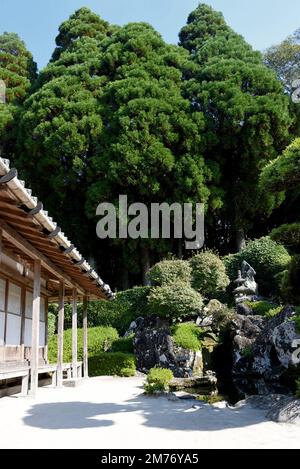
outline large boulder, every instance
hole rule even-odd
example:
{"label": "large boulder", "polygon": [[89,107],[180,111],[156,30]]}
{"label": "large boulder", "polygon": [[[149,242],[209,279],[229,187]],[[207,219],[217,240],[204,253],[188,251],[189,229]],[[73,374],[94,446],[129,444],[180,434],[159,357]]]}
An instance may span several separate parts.
{"label": "large boulder", "polygon": [[195,352],[175,345],[172,338],[168,321],[151,316],[140,321],[135,331],[135,336],[133,341],[135,354],[137,362],[137,370],[145,372],[156,366],[171,369],[175,377],[186,377],[194,375],[203,375],[203,360],[201,351]]}
{"label": "large boulder", "polygon": [[267,321],[263,318],[259,316],[245,316],[237,315],[232,321],[231,325],[232,339],[233,367],[232,371],[234,376],[245,375],[253,375],[262,377],[267,380],[278,380],[288,368],[296,365],[294,357],[295,347],[295,343],[300,340],[300,336],[297,332],[295,322],[292,320],[295,315],[293,307],[286,307],[277,315],[273,318]]}
{"label": "large boulder", "polygon": [[254,408],[266,411],[266,418],[279,423],[293,423],[300,424],[300,399],[296,399],[292,396],[290,396],[279,394],[269,394],[264,396],[258,395],[249,396],[245,400],[238,402],[235,406],[235,408],[239,408],[245,405],[249,405]]}

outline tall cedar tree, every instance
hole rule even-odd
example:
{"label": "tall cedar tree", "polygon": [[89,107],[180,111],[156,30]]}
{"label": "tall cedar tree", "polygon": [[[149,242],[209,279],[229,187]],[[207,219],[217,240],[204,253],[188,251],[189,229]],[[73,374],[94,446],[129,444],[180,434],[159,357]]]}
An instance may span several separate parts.
{"label": "tall cedar tree", "polygon": [[[211,193],[206,184],[212,177],[212,171],[205,166],[202,154],[202,139],[203,117],[202,113],[190,111],[190,103],[181,96],[182,70],[187,63],[187,53],[176,46],[167,45],[160,36],[150,25],[143,23],[132,23],[115,32],[105,43],[101,68],[107,79],[101,100],[103,130],[97,154],[92,158],[91,184],[89,188],[87,208],[91,216],[95,215],[96,207],[100,201],[118,202],[118,194],[127,194],[129,204],[133,202],[141,202],[148,205],[152,202],[207,202]],[[170,241],[148,240],[127,240],[121,244],[127,265],[131,259],[142,259],[143,278],[146,283],[145,274],[149,267],[151,256],[159,255],[160,252],[173,250]]]}
{"label": "tall cedar tree", "polygon": [[19,151],[17,163],[24,173],[24,177],[30,181],[33,188],[64,230],[81,248],[86,255],[91,255],[90,244],[85,241],[90,238],[89,233],[90,227],[95,234],[95,224],[91,228],[84,212],[86,188],[86,172],[89,159],[94,154],[98,138],[102,128],[99,105],[99,97],[102,92],[102,79],[99,75],[99,67],[101,51],[101,41],[109,32],[109,25],[85,7],[74,13],[70,18],[61,25],[56,41],[57,45],[52,60],[40,74],[35,91],[25,102],[21,122],[19,136]]}
{"label": "tall cedar tree", "polygon": [[223,208],[210,219],[206,218],[212,225],[211,235],[214,243],[219,243],[219,247],[224,249],[233,248],[231,240],[236,239],[236,248],[241,249],[244,244],[245,236],[252,227],[261,202],[258,196],[258,180],[261,167],[277,156],[287,143],[290,120],[288,109],[288,99],[283,93],[282,86],[273,72],[264,65],[260,53],[254,52],[241,36],[237,34],[226,24],[222,15],[205,4],[200,4],[197,9],[190,14],[186,26],[180,31],[180,45],[189,51],[193,66],[185,77],[185,93],[195,109],[204,113],[206,121],[206,147],[205,156],[207,162],[213,161],[218,165],[221,176],[220,187],[224,194]]}
{"label": "tall cedar tree", "polygon": [[0,103],[0,142],[1,156],[8,158],[13,156],[15,149],[16,132],[21,106],[28,94],[31,86],[36,77],[36,65],[33,60],[31,53],[27,50],[23,41],[14,33],[5,33],[0,36],[0,80],[4,81],[5,85],[5,103]]}

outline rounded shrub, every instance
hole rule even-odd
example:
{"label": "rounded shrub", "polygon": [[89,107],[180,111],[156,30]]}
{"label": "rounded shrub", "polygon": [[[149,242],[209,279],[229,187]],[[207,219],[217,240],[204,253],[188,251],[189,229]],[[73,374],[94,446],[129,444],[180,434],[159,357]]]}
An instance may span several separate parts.
{"label": "rounded shrub", "polygon": [[210,251],[204,251],[192,257],[189,262],[192,270],[192,286],[203,295],[209,298],[216,298],[218,294],[225,290],[229,283],[228,277],[226,273],[226,269],[224,264],[218,255]]}
{"label": "rounded shrub", "polygon": [[[238,270],[240,270],[243,259],[250,264],[255,270],[257,274],[256,277],[258,284],[260,294],[269,295],[279,293],[280,284],[279,277],[287,268],[290,262],[291,258],[285,247],[277,243],[268,237],[263,237],[249,242],[245,248],[239,253],[227,255],[223,259],[226,268],[227,274],[232,282],[237,278]],[[231,283],[232,288],[235,288],[235,284]]]}
{"label": "rounded shrub", "polygon": [[170,382],[173,378],[173,374],[171,370],[157,367],[158,368],[151,368],[148,373],[146,382],[144,388],[147,393],[151,394],[157,391],[164,391],[168,390]]}
{"label": "rounded shrub", "polygon": [[183,318],[197,316],[201,312],[203,305],[203,301],[202,296],[191,287],[185,283],[178,282],[159,287],[152,288],[148,297],[149,305],[149,311],[154,315],[175,320],[181,319]]}
{"label": "rounded shrub", "polygon": [[287,270],[282,277],[281,288],[280,290],[282,298],[286,301],[296,305],[300,304],[300,255],[296,255],[292,257],[291,261]]}
{"label": "rounded shrub", "polygon": [[296,382],[296,397],[300,399],[300,380],[299,378]]}
{"label": "rounded shrub", "polygon": [[198,327],[195,323],[183,323],[174,325],[171,330],[173,340],[176,345],[183,348],[191,350],[195,352],[201,350],[202,344],[202,340],[204,333],[202,329]]}
{"label": "rounded shrub", "polygon": [[170,284],[177,281],[183,282],[190,283],[191,279],[191,268],[188,261],[180,260],[163,260],[152,267],[148,273],[148,277],[150,281],[152,286],[161,286]]}

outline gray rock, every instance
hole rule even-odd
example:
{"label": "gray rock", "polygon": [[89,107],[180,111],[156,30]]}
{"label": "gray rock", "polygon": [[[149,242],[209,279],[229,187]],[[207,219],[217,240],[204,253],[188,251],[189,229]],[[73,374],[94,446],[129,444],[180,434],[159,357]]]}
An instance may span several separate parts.
{"label": "gray rock", "polygon": [[300,424],[300,399],[296,399],[292,397],[285,397],[270,408],[266,415],[266,417],[276,422],[283,423],[291,423]]}
{"label": "gray rock", "polygon": [[300,335],[297,333],[294,321],[290,320],[296,315],[292,307],[286,307],[281,312],[273,318],[267,321],[263,318],[259,316],[246,316],[236,315],[232,321],[231,325],[232,341],[233,367],[232,371],[234,376],[252,376],[261,377],[266,380],[279,380],[281,376],[290,366],[295,365],[293,355],[295,349],[293,345],[295,341],[300,339]]}
{"label": "gray rock", "polygon": [[238,315],[249,316],[253,315],[253,311],[252,311],[251,307],[244,303],[240,303],[236,305],[236,311]]}
{"label": "gray rock", "polygon": [[155,317],[148,317],[139,322],[135,332],[135,336],[133,341],[135,354],[137,361],[137,369],[143,372],[147,372],[153,367],[158,366],[171,369],[174,375],[178,377],[186,377],[195,374],[201,374],[203,370],[203,360],[201,351],[196,352],[179,347],[174,344],[171,334],[168,322]]}
{"label": "gray rock", "polygon": [[124,337],[128,337],[136,332],[137,328],[143,323],[144,319],[143,317],[139,317],[134,321],[132,321],[127,331],[125,332]]}

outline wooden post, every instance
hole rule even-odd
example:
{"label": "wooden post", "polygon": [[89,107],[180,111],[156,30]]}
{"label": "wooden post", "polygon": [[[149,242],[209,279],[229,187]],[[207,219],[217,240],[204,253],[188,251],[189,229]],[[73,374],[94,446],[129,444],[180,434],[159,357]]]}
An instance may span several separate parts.
{"label": "wooden post", "polygon": [[63,378],[63,368],[62,370],[63,362],[63,345],[64,323],[64,291],[65,289],[64,282],[60,282],[59,291],[59,301],[58,324],[58,359],[57,366],[58,364],[57,373],[57,384],[58,386],[62,386]]}
{"label": "wooden post", "polygon": [[88,328],[87,317],[88,301],[87,296],[84,296],[83,303],[83,374],[84,378],[88,378]]}
{"label": "wooden post", "polygon": [[31,358],[30,364],[31,370],[31,386],[30,391],[31,395],[35,395],[38,387],[38,377],[39,355],[39,334],[40,312],[40,296],[41,274],[41,260],[34,260],[34,278],[33,297],[32,320],[32,335]]}
{"label": "wooden post", "polygon": [[3,244],[3,231],[1,227],[0,230],[0,264],[2,264],[2,260]]}
{"label": "wooden post", "polygon": [[44,359],[47,364],[48,362],[48,308],[49,306],[48,301],[48,297],[45,297],[45,304],[44,302],[45,308],[45,335],[44,354]]}
{"label": "wooden post", "polygon": [[22,285],[21,296],[21,327],[20,336],[21,356],[22,362],[25,358],[25,348],[24,343],[25,327],[25,323],[26,303],[26,287]]}
{"label": "wooden post", "polygon": [[75,379],[77,378],[77,292],[76,288],[73,288],[72,303],[72,378]]}

